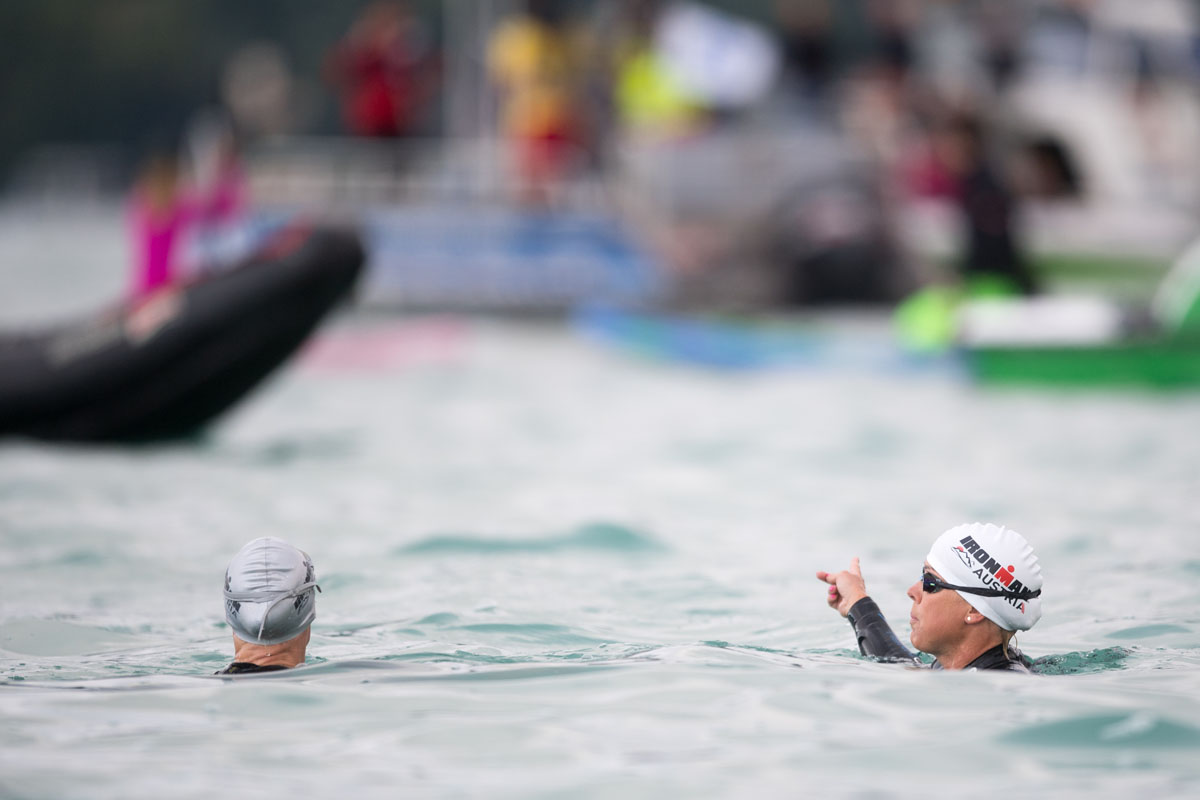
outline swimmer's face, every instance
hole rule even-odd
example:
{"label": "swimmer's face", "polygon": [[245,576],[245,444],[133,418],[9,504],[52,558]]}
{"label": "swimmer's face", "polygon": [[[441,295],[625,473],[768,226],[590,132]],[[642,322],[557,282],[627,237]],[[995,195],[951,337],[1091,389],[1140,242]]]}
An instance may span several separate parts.
{"label": "swimmer's face", "polygon": [[[948,651],[960,642],[966,627],[966,615],[971,611],[971,607],[958,592],[946,589],[930,594],[923,591],[922,582],[919,578],[906,592],[913,601],[910,613],[911,636],[910,641],[916,649],[936,656]],[[938,577],[943,577],[926,562],[923,569]]]}

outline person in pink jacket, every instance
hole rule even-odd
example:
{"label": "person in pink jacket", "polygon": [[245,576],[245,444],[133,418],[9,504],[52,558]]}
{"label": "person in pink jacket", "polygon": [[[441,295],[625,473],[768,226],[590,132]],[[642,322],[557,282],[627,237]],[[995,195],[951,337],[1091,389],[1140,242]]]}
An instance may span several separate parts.
{"label": "person in pink jacket", "polygon": [[143,297],[179,279],[179,255],[183,238],[193,227],[228,220],[240,212],[245,206],[242,174],[231,152],[222,155],[221,163],[212,186],[201,192],[184,185],[178,159],[170,155],[159,154],[149,159],[138,178],[133,193],[130,211],[130,222],[135,264],[132,293],[135,298]]}

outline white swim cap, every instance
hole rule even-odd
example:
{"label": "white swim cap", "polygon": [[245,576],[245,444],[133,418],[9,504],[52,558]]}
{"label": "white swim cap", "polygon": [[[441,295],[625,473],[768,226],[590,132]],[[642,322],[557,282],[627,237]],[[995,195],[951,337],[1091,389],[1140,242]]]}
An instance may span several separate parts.
{"label": "white swim cap", "polygon": [[224,592],[226,621],[240,639],[251,643],[269,645],[287,641],[302,633],[315,619],[315,590],[320,590],[315,581],[315,570],[308,554],[279,539],[264,537],[249,542],[233,558],[226,571]]}
{"label": "white swim cap", "polygon": [[949,584],[994,591],[996,596],[983,596],[963,591],[959,593],[974,609],[1007,631],[1028,630],[1040,619],[1042,612],[1040,596],[1030,597],[1030,593],[1039,593],[1044,583],[1036,555],[1025,538],[1015,531],[995,524],[971,523],[955,527],[942,534],[934,543],[927,557],[928,562]]}

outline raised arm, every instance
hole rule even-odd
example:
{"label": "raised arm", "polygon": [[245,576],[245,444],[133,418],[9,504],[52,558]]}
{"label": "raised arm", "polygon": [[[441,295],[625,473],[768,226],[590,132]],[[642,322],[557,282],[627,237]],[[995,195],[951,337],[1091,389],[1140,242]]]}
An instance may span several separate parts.
{"label": "raised arm", "polygon": [[816,577],[829,585],[827,596],[828,605],[849,620],[854,630],[860,651],[863,655],[887,661],[909,662],[920,663],[916,655],[910,651],[900,642],[873,600],[867,595],[859,560],[856,556],[851,562],[849,569],[834,573],[818,571]]}

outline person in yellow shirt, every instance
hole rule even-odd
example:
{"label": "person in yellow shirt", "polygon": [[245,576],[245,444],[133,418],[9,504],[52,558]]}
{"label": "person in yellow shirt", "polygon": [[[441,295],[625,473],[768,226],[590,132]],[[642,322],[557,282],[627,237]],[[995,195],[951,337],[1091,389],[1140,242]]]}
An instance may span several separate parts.
{"label": "person in yellow shirt", "polygon": [[571,30],[562,3],[557,0],[527,0],[524,14],[501,22],[490,38],[488,51],[488,71],[501,96],[501,129],[511,145],[521,187],[520,198],[528,204],[547,204],[554,183],[562,178],[578,155],[583,139],[580,123],[579,93],[582,82],[582,49],[578,35]]}
{"label": "person in yellow shirt", "polygon": [[703,104],[689,94],[667,68],[656,49],[655,39],[664,6],[659,0],[630,0],[625,9],[623,28],[614,52],[614,103],[621,127],[625,133],[638,137],[669,138],[687,135],[702,125],[705,118]]}

